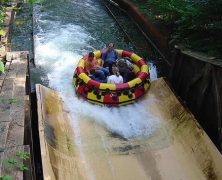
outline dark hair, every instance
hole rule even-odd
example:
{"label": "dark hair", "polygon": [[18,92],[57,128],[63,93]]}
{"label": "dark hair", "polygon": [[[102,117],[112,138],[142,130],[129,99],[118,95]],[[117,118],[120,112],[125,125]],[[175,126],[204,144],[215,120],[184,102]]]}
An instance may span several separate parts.
{"label": "dark hair", "polygon": [[108,48],[111,43],[113,48],[114,47],[114,43],[110,42],[108,45]]}
{"label": "dark hair", "polygon": [[120,76],[119,69],[117,66],[113,65],[112,68],[112,72],[115,68],[116,73],[115,74],[118,78]]}
{"label": "dark hair", "polygon": [[94,57],[94,53],[93,52],[89,52],[88,57]]}
{"label": "dark hair", "polygon": [[89,71],[91,75],[95,74],[95,69],[90,69]]}

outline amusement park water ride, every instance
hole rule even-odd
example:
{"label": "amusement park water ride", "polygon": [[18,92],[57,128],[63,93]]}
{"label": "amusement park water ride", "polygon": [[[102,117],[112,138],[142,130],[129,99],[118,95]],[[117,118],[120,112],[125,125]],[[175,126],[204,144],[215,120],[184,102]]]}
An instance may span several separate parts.
{"label": "amusement park water ride", "polygon": [[[77,94],[85,99],[89,102],[102,105],[109,106],[120,106],[130,104],[134,102],[139,98],[143,96],[149,88],[150,82],[149,70],[148,66],[143,59],[134,53],[123,50],[116,49],[119,57],[124,58],[130,58],[133,65],[133,71],[135,75],[135,79],[125,83],[119,84],[114,84],[100,83],[90,78],[87,74],[85,70],[85,62],[87,58],[87,55],[81,58],[79,61],[73,77],[73,83],[75,87]],[[98,60],[101,64],[102,50],[98,50],[93,53]]]}

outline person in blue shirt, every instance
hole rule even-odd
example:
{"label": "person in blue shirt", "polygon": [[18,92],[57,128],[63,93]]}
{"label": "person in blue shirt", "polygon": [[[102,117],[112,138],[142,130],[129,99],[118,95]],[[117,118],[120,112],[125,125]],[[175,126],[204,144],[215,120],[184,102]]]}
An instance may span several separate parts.
{"label": "person in blue shirt", "polygon": [[103,66],[104,67],[106,68],[107,67],[109,68],[109,72],[112,72],[112,66],[115,64],[118,57],[118,53],[117,52],[114,48],[114,44],[112,43],[111,42],[108,46],[107,50],[102,54]]}

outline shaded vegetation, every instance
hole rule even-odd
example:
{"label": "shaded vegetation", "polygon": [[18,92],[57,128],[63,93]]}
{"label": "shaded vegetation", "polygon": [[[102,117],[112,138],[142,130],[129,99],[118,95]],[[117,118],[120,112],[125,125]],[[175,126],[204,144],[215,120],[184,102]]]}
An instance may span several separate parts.
{"label": "shaded vegetation", "polygon": [[4,36],[4,32],[2,28],[3,28],[3,26],[5,15],[5,9],[7,4],[6,3],[4,0],[0,0],[0,36]]}
{"label": "shaded vegetation", "polygon": [[196,51],[200,51],[206,53],[211,56],[222,57],[222,42],[221,44],[222,36],[222,0],[130,0],[135,4],[136,4],[142,13],[152,19],[154,24],[156,24],[162,33],[168,37],[170,44],[182,44],[184,47],[192,49]]}
{"label": "shaded vegetation", "polygon": [[[0,0],[0,31],[3,27],[3,24],[5,16],[5,11],[7,7],[11,6],[11,0]],[[34,3],[36,3],[43,4],[44,0],[31,0],[27,1],[32,5]],[[20,1],[18,4],[19,7],[23,2],[24,1]],[[12,9],[16,10],[20,10],[20,8],[13,7],[15,8]]]}
{"label": "shaded vegetation", "polygon": [[11,156],[6,159],[3,160],[2,164],[3,174],[7,174],[6,175],[0,176],[0,180],[10,180],[17,179],[19,178],[14,178],[11,174],[16,171],[20,171],[22,172],[27,171],[29,170],[27,166],[23,162],[31,158],[29,153],[18,150],[17,149],[16,154],[15,154]]}
{"label": "shaded vegetation", "polygon": [[[24,1],[22,0],[18,0],[16,7],[15,8],[12,4],[12,1],[10,0],[0,0],[0,37],[6,35],[6,31],[4,29],[4,22],[6,14],[7,7],[8,8],[13,9],[13,10],[18,12],[18,11],[20,12],[24,10],[23,7],[24,9]],[[37,3],[42,5],[44,2],[44,0],[28,0],[30,6],[31,5],[32,7],[33,3]],[[17,21],[17,19],[14,23],[16,24],[14,25],[19,25],[19,24],[21,25],[25,22],[23,21]],[[0,41],[0,49],[3,45]]]}

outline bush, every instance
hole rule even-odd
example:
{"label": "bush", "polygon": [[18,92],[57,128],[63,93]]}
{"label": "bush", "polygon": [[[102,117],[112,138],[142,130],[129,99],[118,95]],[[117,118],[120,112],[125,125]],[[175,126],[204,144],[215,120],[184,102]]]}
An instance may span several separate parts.
{"label": "bush", "polygon": [[131,0],[138,5],[140,10],[146,15],[153,19],[155,22],[162,23],[166,27],[171,44],[176,43],[182,44],[186,47],[190,48],[207,53],[210,55],[218,56],[222,57],[222,46],[220,41],[222,38],[222,0],[145,0],[143,4],[138,0]]}
{"label": "bush", "polygon": [[5,9],[9,4],[10,0],[0,0],[0,31],[2,29],[5,16]]}

